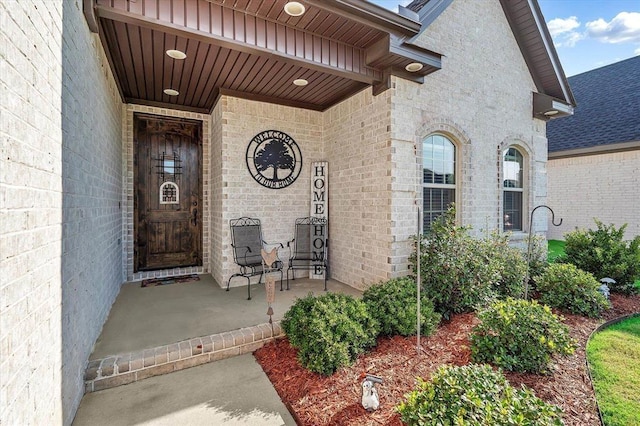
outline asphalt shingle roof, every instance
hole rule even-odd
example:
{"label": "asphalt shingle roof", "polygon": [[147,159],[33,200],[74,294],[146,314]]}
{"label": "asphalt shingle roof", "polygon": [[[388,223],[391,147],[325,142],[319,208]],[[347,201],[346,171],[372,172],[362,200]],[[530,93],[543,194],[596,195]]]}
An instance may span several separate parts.
{"label": "asphalt shingle roof", "polygon": [[577,105],[573,116],[550,120],[547,124],[548,152],[553,152],[635,141],[640,141],[640,55],[632,58],[567,78],[575,97]]}

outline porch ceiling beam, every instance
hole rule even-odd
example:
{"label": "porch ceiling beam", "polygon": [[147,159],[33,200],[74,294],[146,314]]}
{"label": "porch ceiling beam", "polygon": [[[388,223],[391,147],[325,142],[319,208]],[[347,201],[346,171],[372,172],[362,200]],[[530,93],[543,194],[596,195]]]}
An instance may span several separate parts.
{"label": "porch ceiling beam", "polygon": [[[142,27],[219,46],[238,51],[273,58],[305,68],[346,78],[367,84],[371,84],[382,79],[381,71],[368,67],[365,63],[365,53],[362,49],[278,23],[243,14],[221,7],[220,14],[225,14],[225,26],[212,25],[209,32],[183,25],[147,17],[120,9],[98,5],[94,7],[96,15],[101,19],[111,20]],[[237,27],[245,30],[241,33],[236,31]]]}

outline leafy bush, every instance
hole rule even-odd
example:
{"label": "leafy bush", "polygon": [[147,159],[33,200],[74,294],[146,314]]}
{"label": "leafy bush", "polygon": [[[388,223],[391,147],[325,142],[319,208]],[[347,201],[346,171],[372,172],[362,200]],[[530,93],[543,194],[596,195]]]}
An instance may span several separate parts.
{"label": "leafy bush", "polygon": [[551,264],[542,275],[536,278],[536,286],[540,294],[540,301],[545,304],[575,314],[598,318],[602,311],[609,307],[609,302],[598,290],[600,284],[592,274],[581,270],[571,264]]}
{"label": "leafy bush", "polygon": [[[469,227],[455,226],[455,210],[451,208],[433,223],[430,231],[421,238],[421,254],[420,258],[422,287],[427,297],[433,301],[436,311],[442,313],[447,318],[453,313],[467,312],[486,305],[499,296],[519,296],[523,291],[523,283],[526,272],[526,262],[519,250],[508,246],[508,236],[495,233],[484,239],[476,239],[469,235]],[[410,258],[414,272],[417,268],[415,251]]]}
{"label": "leafy bush", "polygon": [[403,422],[410,426],[427,424],[441,425],[562,425],[560,408],[547,403],[536,397],[531,390],[524,387],[520,389],[513,388],[507,381],[501,372],[496,372],[486,365],[472,365],[460,367],[441,367],[434,375],[430,382],[426,382],[419,378],[417,388],[406,396],[406,400],[397,407]]}
{"label": "leafy bush", "polygon": [[329,293],[318,297],[310,295],[302,299],[298,299],[285,315],[281,324],[292,346],[298,348],[298,358],[302,365],[312,371],[325,375],[330,375],[342,367],[350,365],[356,358],[368,348],[374,346],[379,332],[379,323],[369,314],[366,304],[348,295]]}
{"label": "leafy bush", "polygon": [[609,277],[615,280],[616,284],[612,286],[611,291],[622,293],[631,293],[635,291],[634,282],[640,275],[640,235],[631,241],[623,241],[626,224],[617,229],[613,224],[607,226],[595,218],[597,230],[578,230],[565,234],[565,255],[562,261],[570,263],[585,271],[592,273],[598,279]]}
{"label": "leafy bush", "polygon": [[[455,226],[455,210],[451,208],[432,223],[431,230],[421,238],[421,254],[420,258],[422,287],[427,297],[433,300],[436,311],[442,313],[447,319],[451,313],[471,311],[477,306],[485,305],[496,297],[494,287],[500,279],[500,270],[497,260],[488,253],[483,242],[475,239],[468,234],[469,228]],[[415,272],[416,268],[416,256],[415,251],[410,258]]]}
{"label": "leafy bush", "polygon": [[527,271],[527,264],[525,256],[521,250],[517,248],[509,246],[507,236],[503,235],[501,236],[497,235],[485,241],[488,250],[497,263],[500,274],[500,278],[495,287],[500,298],[511,297],[522,297],[524,290],[524,281]]}
{"label": "leafy bush", "polygon": [[471,338],[472,359],[476,362],[487,362],[511,371],[542,373],[547,372],[554,354],[571,354],[575,349],[575,342],[570,338],[568,329],[552,311],[548,306],[543,306],[534,301],[510,299],[502,301],[496,301],[487,309],[478,314],[481,323],[474,327]]}
{"label": "leafy bush", "polygon": [[[531,243],[531,250],[529,262],[529,285],[535,285],[534,277],[542,275],[550,262],[548,247],[549,244],[544,237],[538,235],[528,236],[531,240],[527,240],[527,244]],[[530,290],[534,290],[536,288],[530,288]],[[525,254],[525,263],[526,261],[526,252]]]}
{"label": "leafy bush", "polygon": [[[417,318],[417,290],[415,280],[406,277],[404,278],[394,279],[374,285],[365,291],[363,295],[363,301],[367,306],[370,314],[381,324],[381,335],[398,335],[407,336],[416,334]],[[440,315],[434,312],[432,302],[421,292],[421,334],[426,335],[432,334],[440,320]]]}

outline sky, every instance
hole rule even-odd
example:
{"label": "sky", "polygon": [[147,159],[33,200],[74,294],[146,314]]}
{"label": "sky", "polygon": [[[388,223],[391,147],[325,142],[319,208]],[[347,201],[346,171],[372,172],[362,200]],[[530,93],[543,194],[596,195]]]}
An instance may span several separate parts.
{"label": "sky", "polygon": [[[538,0],[541,9],[553,38],[555,47],[566,75],[571,76],[639,55],[640,55],[640,0]],[[406,5],[411,0],[369,0],[383,7],[396,11],[399,4]],[[489,1],[487,0],[456,0],[460,1]]]}

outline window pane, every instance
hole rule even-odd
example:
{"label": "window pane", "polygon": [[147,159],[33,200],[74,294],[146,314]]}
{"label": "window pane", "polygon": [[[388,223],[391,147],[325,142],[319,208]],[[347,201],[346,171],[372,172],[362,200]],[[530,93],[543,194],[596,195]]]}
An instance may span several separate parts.
{"label": "window pane", "polygon": [[522,231],[522,199],[523,193],[514,191],[504,191],[503,202],[504,225],[503,228],[506,231]]}
{"label": "window pane", "polygon": [[426,231],[430,229],[432,222],[448,209],[455,200],[455,189],[449,188],[441,188],[437,186],[454,185],[456,181],[455,173],[456,161],[456,151],[454,143],[443,135],[435,134],[426,138],[423,142],[423,182],[431,187],[423,189],[424,229]]}
{"label": "window pane", "polygon": [[423,143],[423,182],[430,184],[455,184],[455,145],[444,136],[435,134],[426,138]]}
{"label": "window pane", "polygon": [[423,213],[424,217],[423,222],[423,230],[426,231],[431,228],[431,223],[447,210],[455,200],[455,189],[439,188],[423,188]]}
{"label": "window pane", "polygon": [[503,188],[523,188],[523,155],[515,148],[511,147],[504,152],[503,167]]}

